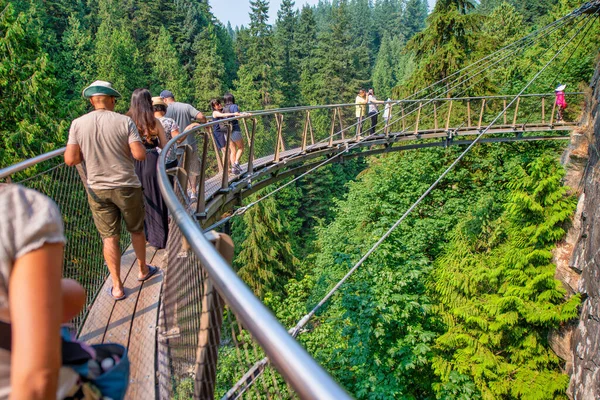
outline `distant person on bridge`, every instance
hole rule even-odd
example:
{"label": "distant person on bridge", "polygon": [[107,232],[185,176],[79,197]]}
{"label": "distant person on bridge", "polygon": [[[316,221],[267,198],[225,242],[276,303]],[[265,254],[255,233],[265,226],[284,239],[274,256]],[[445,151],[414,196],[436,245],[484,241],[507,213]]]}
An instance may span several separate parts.
{"label": "distant person on bridge", "polygon": [[[169,141],[174,137],[178,136],[180,132],[180,128],[175,120],[165,116],[168,106],[161,97],[157,96],[158,97],[152,97],[152,103],[155,117],[159,120],[165,131],[166,140]],[[175,150],[175,146],[172,146],[166,158],[166,169],[175,168],[178,164],[177,156]],[[172,178],[170,175],[169,177],[170,181]]]}
{"label": "distant person on bridge", "polygon": [[[231,122],[232,126],[232,134],[230,151],[232,168],[235,168],[238,174],[242,173],[240,162],[244,148],[243,137],[241,131],[239,122],[235,120]],[[223,98],[225,103],[222,112],[227,113],[232,113],[241,112],[237,104],[236,104],[234,96],[230,93],[226,93]],[[248,113],[242,113],[245,115],[251,115]]]}
{"label": "distant person on bridge", "polygon": [[[236,163],[235,154],[238,147],[243,149],[243,144],[238,121],[232,121],[237,123],[237,132],[234,131],[232,126],[232,132],[230,152],[230,162],[231,164],[230,173],[235,174],[241,174],[242,172],[241,167]],[[239,111],[231,112],[224,112],[224,108],[219,99],[212,99],[210,102],[210,107],[212,108],[213,112],[212,116],[215,121],[243,115]],[[227,135],[228,131],[226,126],[223,122],[213,125],[213,135],[219,149],[222,150],[225,148],[227,141]],[[236,105],[234,109],[238,109]],[[230,95],[232,99],[234,97]]]}
{"label": "distant person on bridge", "polygon": [[368,103],[368,107],[369,107],[367,116],[371,119],[370,135],[374,135],[375,133],[378,117],[379,112],[376,104],[383,104],[386,102],[377,100],[374,94],[374,89],[370,88],[368,92],[368,98],[367,96]]}
{"label": "distant person on bridge", "polygon": [[62,361],[61,352],[60,325],[68,322],[80,312],[85,302],[85,291],[78,283],[70,279],[62,279],[65,237],[62,218],[56,204],[46,196],[18,185],[0,184],[0,208],[3,216],[0,231],[0,399],[56,399]]}
{"label": "distant person on bridge", "polygon": [[[174,94],[168,90],[164,90],[159,94],[168,107],[165,116],[174,120],[181,129],[185,129],[191,124],[194,119],[202,123],[206,123],[206,118],[202,113],[189,104],[175,101]],[[192,201],[197,198],[197,178],[200,172],[200,165],[198,155],[197,141],[194,134],[189,134],[182,143],[190,145],[193,151],[194,156],[191,161],[190,166],[190,190],[189,195]]]}
{"label": "distant person on bridge", "polygon": [[151,93],[146,89],[135,89],[132,95],[130,107],[126,115],[133,119],[140,134],[146,151],[146,160],[135,162],[135,170],[142,184],[145,206],[145,218],[144,222],[146,238],[149,244],[159,249],[163,249],[166,247],[168,232],[168,209],[160,191],[158,180],[158,166],[159,148],[164,148],[167,142],[164,129],[160,121],[155,117]]}
{"label": "distant person on bridge", "polygon": [[566,108],[567,108],[567,104],[565,99],[565,95],[564,91],[566,87],[567,86],[563,84],[558,86],[555,90],[556,100],[555,102],[557,110],[557,118],[556,123],[564,122],[563,117],[563,113]]}
{"label": "distant person on bridge", "polygon": [[139,268],[138,281],[144,281],[156,272],[157,268],[146,264],[146,241],[144,233],[144,200],[140,181],[135,172],[134,159],[141,161],[146,160],[146,151],[134,122],[131,118],[114,112],[116,100],[120,95],[112,86],[110,82],[96,81],[83,90],[83,97],[89,100],[95,110],[72,121],[64,158],[67,165],[72,166],[85,162],[88,199],[94,221],[103,241],[103,254],[112,279],[112,285],[109,289],[110,295],[116,300],[123,300],[126,296],[120,276],[121,249],[119,244],[121,227],[121,217],[125,221],[126,227],[130,233]]}
{"label": "distant person on bridge", "polygon": [[355,100],[356,108],[356,117],[357,121],[356,132],[356,138],[360,140],[361,138],[363,121],[367,114],[366,110],[367,100],[367,95],[364,89],[361,88]]}

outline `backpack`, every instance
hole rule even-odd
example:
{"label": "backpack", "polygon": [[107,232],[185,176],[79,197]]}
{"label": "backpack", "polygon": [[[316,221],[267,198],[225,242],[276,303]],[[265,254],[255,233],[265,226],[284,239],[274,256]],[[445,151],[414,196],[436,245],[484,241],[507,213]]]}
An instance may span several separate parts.
{"label": "backpack", "polygon": [[[62,350],[62,361],[61,376],[64,368],[74,371],[78,377],[72,381],[66,382],[67,388],[63,387],[64,382],[59,382],[59,393],[67,393],[63,396],[63,400],[93,400],[107,398],[114,400],[123,400],[128,386],[130,365],[126,348],[118,344],[105,344],[89,345],[72,339],[70,333],[64,326],[61,330]],[[11,351],[11,325],[0,320],[0,348]]]}

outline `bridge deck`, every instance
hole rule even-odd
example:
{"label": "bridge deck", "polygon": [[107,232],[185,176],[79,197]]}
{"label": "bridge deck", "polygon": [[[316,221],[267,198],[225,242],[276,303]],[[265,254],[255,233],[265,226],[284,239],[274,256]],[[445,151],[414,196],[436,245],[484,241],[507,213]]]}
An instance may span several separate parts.
{"label": "bridge deck", "polygon": [[[145,282],[137,282],[137,260],[131,246],[123,254],[121,264],[121,278],[124,283],[127,298],[116,302],[108,295],[108,287],[112,285],[108,278],[91,308],[80,333],[79,339],[91,344],[110,343],[119,343],[128,348],[128,353],[131,365],[129,386],[126,399],[156,399],[156,330],[158,317],[160,294],[162,286],[163,276],[161,272]],[[147,262],[165,269],[167,259],[165,250],[157,250],[153,247],[147,245],[146,252]]]}

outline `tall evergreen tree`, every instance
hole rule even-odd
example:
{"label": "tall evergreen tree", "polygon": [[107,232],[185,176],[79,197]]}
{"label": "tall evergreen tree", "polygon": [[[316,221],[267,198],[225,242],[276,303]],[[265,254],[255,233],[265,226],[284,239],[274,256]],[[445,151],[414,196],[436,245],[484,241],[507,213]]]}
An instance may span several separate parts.
{"label": "tall evergreen tree", "polygon": [[242,249],[236,260],[240,266],[238,274],[253,290],[257,296],[263,297],[265,293],[270,291],[278,294],[282,293],[284,286],[293,275],[297,261],[292,252],[290,238],[286,236],[288,231],[285,220],[281,219],[277,211],[275,198],[271,197],[263,201],[244,214],[245,230],[246,238],[242,244]]}
{"label": "tall evergreen tree", "polygon": [[315,94],[321,104],[333,103],[339,101],[352,101],[358,88],[367,84],[369,80],[369,70],[368,49],[362,45],[357,45],[352,33],[347,0],[340,0],[339,5],[333,8],[331,25],[329,30],[320,34],[316,53],[317,71],[314,78],[316,86]]}
{"label": "tall evergreen tree", "polygon": [[201,109],[209,110],[208,105],[211,98],[218,98],[223,95],[223,89],[224,65],[218,53],[218,41],[214,25],[209,24],[197,39],[195,44],[200,47],[196,49],[197,53],[195,62],[196,68],[193,75],[193,81],[195,92],[195,101]]}
{"label": "tall evergreen tree", "polygon": [[186,102],[191,100],[189,81],[179,59],[177,52],[170,35],[164,26],[160,28],[156,41],[149,56],[153,78],[150,88],[152,93],[156,95],[163,89],[171,90],[176,96],[177,100]]}
{"label": "tall evergreen tree", "polygon": [[298,21],[298,13],[295,9],[295,2],[292,0],[283,0],[278,15],[274,37],[274,52],[280,84],[280,89],[282,93],[282,102],[281,106],[293,106],[299,104],[299,61],[294,51],[294,44],[297,39],[295,38]]}
{"label": "tall evergreen tree", "polygon": [[302,9],[300,15],[294,43],[295,48],[294,51],[298,58],[300,73],[300,94],[301,104],[310,105],[321,104],[316,94],[318,88],[315,77],[317,70],[316,50],[317,48],[317,37],[316,22],[314,16],[313,9],[306,5]]}
{"label": "tall evergreen tree", "polygon": [[26,158],[32,157],[53,149],[64,140],[65,126],[57,123],[58,105],[56,97],[56,82],[52,65],[48,55],[42,48],[42,22],[37,18],[35,6],[17,14],[10,2],[0,0],[0,95],[2,99],[0,110],[0,160],[3,167]]}
{"label": "tall evergreen tree", "polygon": [[398,23],[399,27],[399,31],[406,41],[411,39],[415,34],[421,31],[425,28],[426,20],[428,12],[428,5],[427,0],[408,0],[405,5],[403,12],[399,16]]}
{"label": "tall evergreen tree", "polygon": [[249,35],[247,39],[247,50],[245,59],[238,72],[236,96],[245,109],[260,109],[278,106],[281,101],[280,92],[277,91],[277,77],[274,71],[275,58],[274,54],[272,29],[268,22],[268,13],[269,5],[268,0],[251,0],[250,5],[251,9]]}

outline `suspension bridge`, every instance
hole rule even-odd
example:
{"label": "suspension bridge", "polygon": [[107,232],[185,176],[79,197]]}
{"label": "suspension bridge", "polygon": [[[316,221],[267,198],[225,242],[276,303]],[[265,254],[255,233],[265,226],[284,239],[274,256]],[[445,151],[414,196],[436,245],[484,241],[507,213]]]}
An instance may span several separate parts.
{"label": "suspension bridge", "polygon": [[[62,161],[63,148],[0,170],[0,179],[33,188],[53,198],[62,210],[68,242],[65,252],[64,274],[79,281],[89,293],[84,313],[73,322],[81,340],[91,343],[116,342],[127,346],[132,368],[127,398],[138,399],[185,397],[202,398],[304,398],[337,399],[351,398],[295,340],[312,317],[380,244],[477,143],[569,140],[569,132],[579,129],[578,120],[585,94],[578,92],[565,94],[570,107],[565,122],[556,123],[554,93],[528,93],[534,83],[565,49],[572,50],[594,22],[600,6],[596,0],[403,100],[394,100],[379,109],[379,121],[372,129],[370,119],[358,124],[354,104],[297,107],[254,112],[238,119],[245,135],[245,149],[241,174],[229,174],[229,145],[223,154],[218,150],[211,133],[212,126],[223,121],[205,123],[183,133],[183,137],[195,137],[199,151],[173,138],[164,149],[159,164],[159,183],[172,217],[166,250],[147,247],[147,259],[162,268],[162,273],[143,283],[137,282],[135,270],[136,261],[125,231],[122,236],[123,253],[121,275],[128,298],[115,303],[107,294],[107,270],[103,263],[100,238],[96,231],[86,202],[85,167],[69,168]],[[438,146],[457,146],[464,151],[421,196],[375,244],[295,327],[284,327],[231,269],[232,245],[228,236],[215,231],[263,200],[329,163],[359,157]],[[504,66],[530,46],[554,36],[561,37],[544,48],[549,57],[518,93],[489,96],[467,97],[463,96],[500,66]],[[234,376],[220,377],[219,354],[233,351],[238,359]],[[164,156],[171,147],[176,147],[180,165],[167,171]],[[286,181],[260,198],[244,205],[243,199],[284,179]],[[199,160],[199,170],[190,170],[194,157]]]}

